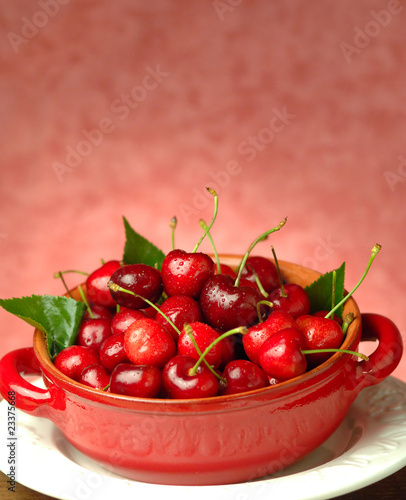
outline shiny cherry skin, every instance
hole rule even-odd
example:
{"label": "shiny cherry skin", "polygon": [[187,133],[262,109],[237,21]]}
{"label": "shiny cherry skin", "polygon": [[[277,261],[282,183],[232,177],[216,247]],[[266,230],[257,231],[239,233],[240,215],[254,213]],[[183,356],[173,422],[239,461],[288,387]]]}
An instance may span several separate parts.
{"label": "shiny cherry skin", "polygon": [[168,296],[179,295],[186,295],[196,299],[198,298],[205,283],[210,277],[214,275],[215,265],[212,259],[206,254],[198,252],[194,253],[188,253],[180,249],[175,249],[168,253],[164,259],[162,264],[161,273],[165,291]]}
{"label": "shiny cherry skin", "polygon": [[268,293],[279,287],[279,278],[276,266],[272,261],[264,257],[258,256],[249,256],[242,273],[242,277],[256,284],[255,275],[256,274],[264,290]]}
{"label": "shiny cherry skin", "polygon": [[54,363],[56,368],[71,379],[78,381],[83,370],[89,366],[94,365],[99,363],[99,358],[96,352],[92,349],[88,347],[76,345],[72,345],[62,350],[56,357]]}
{"label": "shiny cherry skin", "polygon": [[223,370],[223,376],[227,382],[225,387],[220,394],[225,395],[240,393],[253,390],[268,386],[269,384],[268,378],[265,372],[256,364],[250,361],[242,359],[230,361]]}
{"label": "shiny cherry skin", "polygon": [[307,368],[307,361],[305,356],[302,352],[306,347],[306,339],[303,333],[297,328],[287,328],[280,331],[268,338],[264,343],[261,348],[259,356],[259,364],[268,376],[276,379],[280,381],[286,381],[305,373]]}
{"label": "shiny cherry skin", "polygon": [[124,349],[130,361],[136,365],[148,365],[162,367],[176,354],[176,344],[172,336],[167,329],[151,318],[143,318],[133,323],[126,331],[124,335]]}
{"label": "shiny cherry skin", "polygon": [[110,382],[110,375],[107,371],[103,366],[99,364],[95,364],[88,367],[83,370],[78,380],[81,383],[90,387],[104,390],[109,384]]}
{"label": "shiny cherry skin", "polygon": [[90,303],[112,308],[116,305],[111,295],[107,285],[113,273],[122,266],[119,261],[113,260],[107,262],[88,276],[86,280],[87,297]]}
{"label": "shiny cherry skin", "polygon": [[259,356],[260,350],[264,342],[270,337],[282,329],[292,327],[297,327],[296,321],[294,319],[288,312],[282,311],[272,311],[266,320],[249,328],[248,334],[243,335],[242,341],[245,352],[250,360],[259,365]]}
{"label": "shiny cherry skin", "polygon": [[[111,281],[119,286],[136,294],[154,303],[161,297],[163,290],[163,286],[160,272],[153,267],[145,264],[133,264],[120,267],[111,277]],[[148,304],[142,299],[126,292],[110,290],[111,295],[116,303],[124,307],[134,309],[143,309],[148,307]]]}
{"label": "shiny cherry skin", "polygon": [[172,399],[190,399],[212,397],[218,394],[219,385],[216,377],[203,363],[198,366],[195,374],[191,374],[190,371],[194,366],[196,362],[191,356],[177,355],[168,361],[164,368],[162,373],[163,385],[168,396]]}
{"label": "shiny cherry skin", "polygon": [[110,372],[114,369],[116,365],[125,362],[130,362],[124,348],[124,333],[118,333],[110,336],[102,345],[99,352],[100,363]]}
{"label": "shiny cherry skin", "polygon": [[220,263],[220,273],[218,273],[217,269],[217,265],[215,268],[215,274],[221,274],[228,275],[234,279],[234,281],[237,277],[237,274],[230,266],[226,264]]}
{"label": "shiny cherry skin", "polygon": [[241,286],[235,287],[233,278],[227,275],[218,274],[209,279],[203,287],[200,297],[200,305],[206,322],[214,328],[224,331],[232,329],[239,326],[249,326],[258,321],[256,306],[261,297],[260,293],[254,288],[246,286]]}
{"label": "shiny cherry skin", "polygon": [[101,346],[106,339],[112,334],[111,327],[111,320],[104,318],[100,318],[96,319],[89,319],[83,320],[80,326],[78,333],[77,340],[77,344],[82,346],[86,346],[92,349],[96,352],[99,352]]}
{"label": "shiny cherry skin", "polygon": [[111,330],[113,334],[121,333],[125,333],[125,332],[131,324],[140,319],[147,317],[145,313],[139,310],[125,308],[121,308],[120,311],[115,314],[112,320],[111,325]]}
{"label": "shiny cherry skin", "polygon": [[[196,322],[188,324],[192,330],[193,336],[202,354],[210,344],[219,338],[219,335],[215,329],[204,323],[199,322]],[[187,355],[197,361],[200,357],[188,333],[183,329],[178,341],[178,354],[183,355]],[[206,361],[215,368],[218,368],[222,360],[222,350],[221,341],[212,347],[208,353],[205,356]]]}
{"label": "shiny cherry skin", "polygon": [[[311,350],[320,349],[336,349],[340,348],[344,340],[344,335],[340,325],[334,320],[330,318],[318,317],[310,315],[305,315],[300,317],[296,321],[298,326],[305,336],[307,340],[307,349]],[[326,361],[333,353],[319,353],[307,354],[306,356],[309,366],[314,367]]]}
{"label": "shiny cherry skin", "polygon": [[161,370],[155,366],[148,366],[144,365],[138,366],[125,363],[117,365],[111,373],[110,382],[110,392],[113,393],[136,397],[149,398],[157,397],[160,392],[162,384],[162,379]]}
{"label": "shiny cherry skin", "polygon": [[112,319],[114,315],[114,311],[109,307],[104,306],[97,304],[93,304],[89,306],[93,316],[93,318],[89,313],[88,309],[86,309],[84,314],[83,319],[98,319],[103,318],[108,319]]}
{"label": "shiny cherry skin", "polygon": [[284,286],[286,297],[282,295],[282,289],[278,288],[272,291],[267,298],[273,305],[273,310],[282,310],[287,312],[296,318],[302,315],[309,314],[310,310],[310,300],[305,290],[300,285],[291,283]]}
{"label": "shiny cherry skin", "polygon": [[[326,310],[322,310],[320,311],[314,312],[312,315],[316,317],[324,317],[330,312]],[[338,323],[341,326],[343,323],[342,319],[337,315],[335,314],[332,315],[334,316],[330,319],[332,319]]]}
{"label": "shiny cherry skin", "polygon": [[[201,322],[203,319],[202,313],[198,302],[190,297],[185,295],[174,295],[168,298],[160,305],[160,311],[166,315],[178,329],[180,331],[182,330],[185,323]],[[173,337],[176,342],[179,337],[179,333],[168,323],[164,316],[157,312],[155,319],[158,323],[167,328]]]}

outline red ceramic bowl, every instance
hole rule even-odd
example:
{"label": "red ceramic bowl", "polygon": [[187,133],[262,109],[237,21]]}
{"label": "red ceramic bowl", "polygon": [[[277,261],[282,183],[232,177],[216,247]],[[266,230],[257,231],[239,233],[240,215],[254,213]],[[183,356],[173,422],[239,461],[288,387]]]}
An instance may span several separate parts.
{"label": "red ceramic bowl", "polygon": [[[125,477],[152,483],[187,485],[225,484],[251,480],[276,472],[300,459],[323,443],[337,428],[344,418],[350,406],[362,389],[385,379],[397,366],[402,354],[402,340],[398,329],[388,318],[375,314],[361,314],[354,300],[350,298],[345,307],[345,313],[352,311],[356,318],[350,326],[343,348],[356,350],[360,340],[378,340],[377,348],[367,362],[348,354],[336,353],[322,365],[295,379],[273,386],[241,394],[194,400],[141,399],[112,394],[86,387],[69,379],[57,370],[49,358],[43,336],[38,330],[34,334],[33,348],[20,349],[7,354],[0,362],[1,392],[6,399],[10,390],[16,393],[16,407],[33,415],[50,419],[62,432],[72,445],[107,469]],[[286,280],[304,285],[311,283],[320,274],[297,265],[281,262],[282,271]],[[42,373],[47,389],[39,389],[21,377],[23,373]],[[229,257],[227,263],[231,264],[240,262],[240,257]]]}

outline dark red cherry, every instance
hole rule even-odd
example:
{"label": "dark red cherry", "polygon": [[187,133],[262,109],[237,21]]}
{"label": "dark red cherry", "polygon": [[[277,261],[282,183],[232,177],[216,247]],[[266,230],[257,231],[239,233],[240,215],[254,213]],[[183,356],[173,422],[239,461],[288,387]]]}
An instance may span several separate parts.
{"label": "dark red cherry", "polygon": [[[160,272],[153,267],[145,264],[133,264],[124,266],[117,270],[111,277],[111,282],[144,298],[154,303],[162,296],[163,286]],[[147,308],[149,305],[142,299],[131,294],[121,291],[110,290],[111,295],[116,303],[126,308],[139,309]]]}
{"label": "dark red cherry", "polygon": [[93,304],[89,306],[93,316],[94,317],[90,316],[89,310],[86,308],[83,318],[83,319],[100,319],[98,318],[112,319],[114,314],[113,310],[111,308],[97,304]]}
{"label": "dark red cherry", "polygon": [[119,363],[130,362],[125,352],[124,345],[124,333],[118,333],[110,336],[102,345],[99,352],[100,362],[110,373]]}
{"label": "dark red cherry", "polygon": [[111,295],[107,285],[113,273],[122,266],[119,262],[114,260],[105,263],[99,268],[93,272],[87,277],[86,284],[88,301],[92,304],[113,308],[116,304]]}
{"label": "dark red cherry", "polygon": [[115,314],[112,320],[111,325],[111,329],[113,334],[124,333],[131,324],[140,319],[147,317],[145,313],[139,310],[125,308],[121,308],[119,312]]}
{"label": "dark red cherry", "polygon": [[217,265],[215,268],[215,274],[221,274],[228,275],[234,279],[234,281],[237,277],[237,273],[233,270],[233,268],[226,264],[220,263],[220,273],[217,272]]}
{"label": "dark red cherry", "polygon": [[214,273],[215,265],[212,259],[207,255],[203,253],[188,253],[179,249],[175,249],[168,253],[164,259],[162,264],[161,273],[165,291],[168,296],[179,295],[186,295],[194,298],[198,298],[205,283]]}
{"label": "dark red cherry", "polygon": [[273,304],[273,310],[282,310],[287,312],[295,318],[305,314],[309,314],[310,310],[310,300],[306,292],[300,285],[294,284],[284,284],[284,291],[287,296],[283,296],[283,292],[281,288],[277,288],[270,293],[267,299]]}
{"label": "dark red cherry", "polygon": [[242,342],[246,353],[249,359],[255,363],[259,364],[259,356],[260,350],[264,342],[270,337],[282,329],[292,327],[298,327],[293,317],[288,313],[284,311],[273,311],[264,322],[260,323],[249,328],[249,332],[242,337]]}
{"label": "dark red cherry", "polygon": [[83,320],[81,324],[78,332],[77,343],[79,345],[88,347],[92,349],[96,352],[99,352],[101,346],[106,339],[112,334],[111,327],[111,320],[104,318],[99,318],[97,319],[89,319]]}
{"label": "dark red cherry", "polygon": [[234,394],[253,390],[268,386],[269,384],[268,378],[265,372],[256,364],[248,360],[238,359],[239,360],[234,360],[228,363],[223,371],[223,376],[227,382],[225,388],[221,393],[223,395]]}
{"label": "dark red cherry", "polygon": [[113,393],[136,397],[153,398],[157,396],[161,390],[162,378],[160,369],[155,366],[148,366],[144,365],[140,366],[136,366],[131,364],[123,363],[115,367],[111,374],[110,381],[110,392]]}
{"label": "dark red cherry", "polygon": [[181,355],[177,355],[168,361],[163,370],[162,377],[165,390],[169,397],[173,399],[190,399],[211,397],[217,395],[218,391],[218,382],[216,376],[202,362],[197,369],[195,374],[191,372],[195,365],[196,361],[192,357]]}
{"label": "dark red cherry", "polygon": [[249,256],[246,262],[246,264],[242,272],[242,277],[256,284],[255,275],[256,274],[262,286],[267,293],[269,293],[273,290],[279,287],[279,279],[277,269],[274,263],[270,260],[264,257],[258,256]]}
{"label": "dark red cherry", "polygon": [[305,373],[307,366],[306,356],[301,352],[306,348],[306,339],[302,332],[297,328],[287,328],[278,332],[267,339],[262,346],[259,355],[259,363],[261,367],[267,375],[280,381],[285,381]]}
{"label": "dark red cherry", "polygon": [[124,345],[125,351],[130,361],[136,365],[149,365],[162,367],[176,354],[176,345],[172,336],[167,329],[151,318],[143,318],[133,323],[126,331],[124,335]]}
{"label": "dark red cherry", "polygon": [[[185,323],[201,322],[203,318],[200,307],[197,301],[186,295],[174,295],[168,298],[160,305],[160,311],[163,313],[172,321],[179,331],[181,331]],[[160,324],[166,327],[176,341],[179,339],[179,333],[168,322],[162,314],[156,313],[155,320]]]}
{"label": "dark red cherry", "polygon": [[[219,338],[219,334],[210,326],[204,323],[199,322],[189,323],[194,338],[202,354],[209,345]],[[183,355],[187,355],[197,361],[200,357],[188,333],[183,329],[178,341],[178,354]],[[205,356],[206,361],[215,368],[219,367],[222,360],[222,352],[221,341],[220,341],[212,347]]]}
{"label": "dark red cherry", "polygon": [[235,287],[233,278],[227,275],[218,274],[209,279],[204,286],[200,296],[200,305],[206,322],[215,328],[223,331],[230,330],[239,326],[248,326],[253,324],[258,320],[257,311],[257,304],[261,297],[259,293],[255,288],[247,287]]}
{"label": "dark red cherry", "polygon": [[99,363],[99,357],[93,349],[84,346],[72,345],[62,350],[56,357],[54,363],[57,369],[70,378],[77,381],[79,378],[83,370],[89,366],[94,365]]}
{"label": "dark red cherry", "polygon": [[110,382],[110,376],[104,367],[99,364],[95,364],[88,367],[83,370],[78,380],[81,383],[88,386],[99,389],[105,389]]}
{"label": "dark red cherry", "polygon": [[[316,317],[324,317],[330,312],[326,310],[321,310],[323,311],[318,311],[313,313],[312,315]],[[333,319],[341,326],[343,323],[342,319],[337,315],[335,314],[332,315],[334,316],[330,319]]]}

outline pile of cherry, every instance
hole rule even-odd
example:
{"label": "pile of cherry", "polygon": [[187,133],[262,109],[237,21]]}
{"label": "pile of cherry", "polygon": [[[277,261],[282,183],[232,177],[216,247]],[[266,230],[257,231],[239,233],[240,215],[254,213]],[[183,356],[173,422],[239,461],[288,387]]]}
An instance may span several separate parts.
{"label": "pile of cherry", "polygon": [[237,272],[226,265],[216,263],[208,254],[175,249],[167,254],[160,269],[144,264],[123,265],[117,261],[109,261],[90,274],[86,279],[87,308],[78,332],[76,344],[66,348],[57,355],[54,361],[56,367],[67,376],[85,385],[114,393],[145,398],[200,398],[239,393],[277,384],[300,375],[324,361],[343,344],[345,332],[341,319],[336,316],[326,318],[327,310],[310,315],[310,301],[304,289],[296,284],[285,284],[281,281],[277,261],[257,256],[249,256]]}

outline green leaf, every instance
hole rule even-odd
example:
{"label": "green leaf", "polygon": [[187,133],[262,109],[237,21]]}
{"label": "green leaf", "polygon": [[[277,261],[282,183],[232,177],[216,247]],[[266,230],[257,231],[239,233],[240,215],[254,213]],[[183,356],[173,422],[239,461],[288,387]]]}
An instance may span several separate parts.
{"label": "green leaf", "polygon": [[143,263],[153,267],[157,266],[160,271],[165,254],[163,252],[133,229],[128,222],[125,217],[123,217],[124,225],[125,226],[126,240],[124,251],[123,260],[125,264],[132,264]]}
{"label": "green leaf", "polygon": [[60,296],[46,296],[33,295],[20,298],[4,299],[0,299],[0,305],[7,311],[22,319],[45,334],[49,353],[52,359],[61,351],[75,342],[79,326],[82,319],[85,308],[85,304],[68,297]]}
{"label": "green leaf", "polygon": [[[310,300],[311,306],[311,313],[323,310],[330,311],[333,307],[332,303],[333,287],[333,275],[334,271],[331,271],[324,274],[311,284],[305,288]],[[336,279],[334,304],[338,304],[343,299],[344,293],[345,263],[345,261],[340,267],[336,269]],[[334,313],[341,317],[342,317],[343,309],[343,305]]]}

